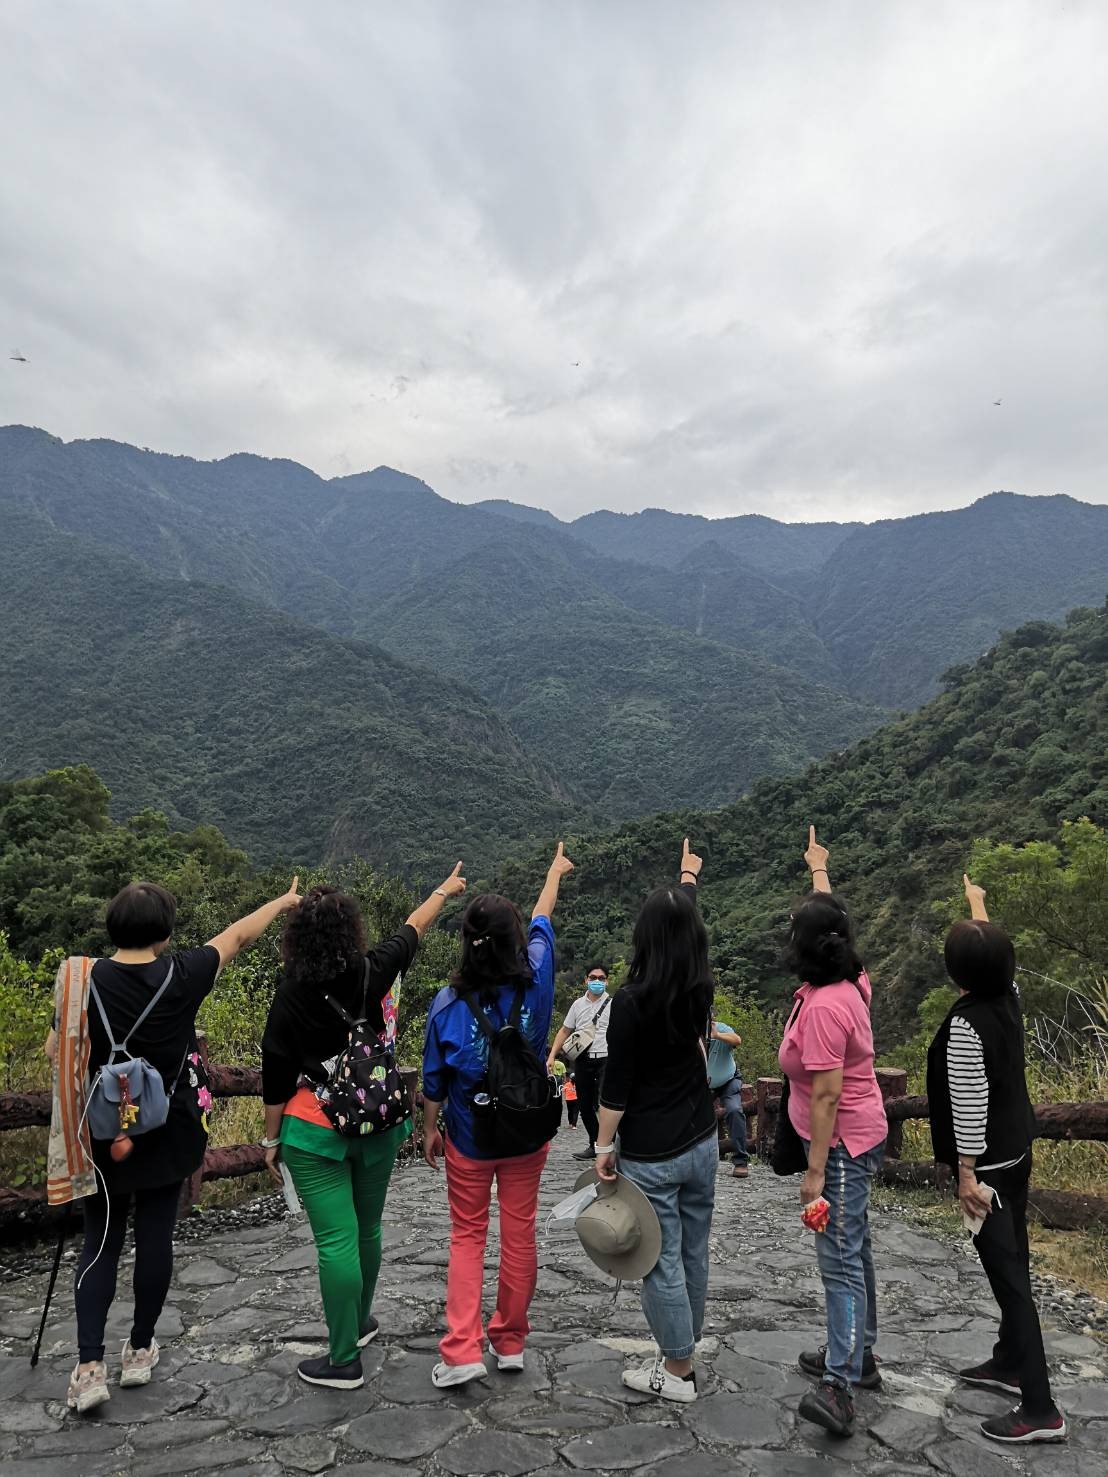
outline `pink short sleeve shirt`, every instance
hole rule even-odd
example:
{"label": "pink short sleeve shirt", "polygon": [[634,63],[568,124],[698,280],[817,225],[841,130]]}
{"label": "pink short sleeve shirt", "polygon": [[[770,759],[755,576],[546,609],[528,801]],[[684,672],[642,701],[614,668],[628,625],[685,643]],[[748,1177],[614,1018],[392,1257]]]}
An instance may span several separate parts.
{"label": "pink short sleeve shirt", "polygon": [[830,1147],[842,1142],[851,1156],[856,1157],[878,1146],[887,1136],[888,1128],[880,1091],[874,1072],[874,1048],[870,1017],[871,985],[864,972],[856,984],[846,980],[816,988],[804,983],[795,993],[801,1009],[793,1012],[779,1051],[779,1063],[790,1084],[789,1113],[797,1133],[806,1140],[811,1140],[811,1087],[813,1073],[843,1068],[843,1086]]}

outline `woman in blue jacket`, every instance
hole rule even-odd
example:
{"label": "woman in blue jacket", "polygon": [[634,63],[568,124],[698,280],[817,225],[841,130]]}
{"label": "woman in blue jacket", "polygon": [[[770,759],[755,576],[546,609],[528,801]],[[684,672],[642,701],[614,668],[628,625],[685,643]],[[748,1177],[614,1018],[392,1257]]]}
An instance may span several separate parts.
{"label": "woman in blue jacket", "polygon": [[[507,1023],[517,992],[524,991],[519,1028],[542,1064],[552,1018],[554,990],[554,936],[551,919],[562,878],[573,869],[560,842],[526,932],[518,908],[507,898],[491,893],[474,898],[462,920],[462,958],[450,985],[439,992],[429,1013],[423,1062],[424,1158],[436,1170],[444,1152],[451,1223],[446,1310],[447,1332],[439,1344],[443,1360],[433,1368],[432,1381],[439,1389],[486,1376],[481,1302],[484,1260],[492,1186],[496,1179],[500,1221],[501,1253],[497,1306],[488,1326],[488,1339],[500,1370],[522,1370],[529,1308],[537,1277],[535,1230],[539,1183],[550,1145],[516,1155],[493,1157],[481,1151],[474,1131],[473,1098],[485,1085],[489,1046],[471,1007],[483,1011],[494,1029]],[[439,1122],[444,1103],[447,1138],[445,1149]]]}

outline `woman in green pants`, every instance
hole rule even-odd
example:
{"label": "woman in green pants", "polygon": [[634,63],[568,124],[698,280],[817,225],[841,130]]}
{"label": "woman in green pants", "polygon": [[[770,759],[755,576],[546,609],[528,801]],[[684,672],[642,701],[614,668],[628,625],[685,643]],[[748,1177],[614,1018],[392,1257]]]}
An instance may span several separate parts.
{"label": "woman in green pants", "polygon": [[363,920],[356,900],[333,886],[313,887],[288,919],[283,938],[284,973],[270,1010],[261,1048],[267,1167],[279,1183],[278,1155],[287,1166],[306,1211],[317,1247],[323,1306],[329,1332],[329,1355],[300,1362],[297,1373],[306,1383],[351,1390],[364,1384],[359,1351],[379,1332],[371,1308],[381,1261],[381,1216],[398,1149],[411,1132],[411,1122],[362,1138],[340,1136],[323,1112],[315,1090],[328,1084],[331,1063],[347,1044],[348,1027],[336,1004],[350,1016],[359,1017],[365,997],[369,1021],[383,1038],[395,1037],[399,979],[412,963],[422,935],[438,915],[446,899],[465,891],[460,862],[450,877],[415,910],[398,933],[367,951]]}

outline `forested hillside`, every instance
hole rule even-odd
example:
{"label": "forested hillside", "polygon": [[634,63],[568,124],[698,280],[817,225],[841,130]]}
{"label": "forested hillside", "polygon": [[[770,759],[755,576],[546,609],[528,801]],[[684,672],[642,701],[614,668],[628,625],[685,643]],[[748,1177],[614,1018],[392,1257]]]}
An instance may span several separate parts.
{"label": "forested hillside", "polygon": [[673,569],[711,541],[746,568],[771,578],[818,569],[857,524],[847,523],[786,524],[755,513],[715,519],[654,508],[630,514],[600,510],[564,524],[539,511],[500,500],[478,505],[509,517],[563,529],[602,555]]}
{"label": "forested hillside", "polygon": [[[632,610],[573,562],[496,542],[486,545],[431,582],[419,581],[377,611],[375,629],[384,646],[415,662],[431,651],[437,667],[476,687],[504,716],[524,743],[605,815],[618,819],[671,805],[719,803],[739,797],[760,776],[794,771],[810,757],[849,742],[880,723],[880,711],[743,651],[717,645]],[[692,613],[702,596],[690,580],[685,591],[674,587],[673,596]]]}
{"label": "forested hillside", "polygon": [[[638,609],[723,644],[749,650],[888,708],[912,708],[935,694],[948,666],[980,656],[1000,633],[1030,619],[1058,620],[1080,603],[1099,604],[1108,593],[1108,506],[1083,504],[1064,496],[1036,497],[994,492],[966,508],[861,524],[786,525],[751,516],[713,520],[657,509],[630,515],[601,512],[553,526],[582,540],[609,559],[611,590]],[[542,512],[500,502],[481,505],[509,518],[552,526]],[[685,600],[675,597],[675,579],[688,580]],[[643,563],[652,566],[650,579],[632,577]],[[636,563],[613,566],[612,557]]]}
{"label": "forested hillside", "polygon": [[1108,506],[1083,504],[1067,497],[1023,497],[997,492],[967,508],[858,527],[841,543],[812,587],[811,608],[821,633],[849,677],[851,689],[889,707],[911,707],[936,691],[942,672],[955,663],[974,659],[1002,632],[1030,619],[1058,620],[1077,604],[1099,604],[1108,592]]}
{"label": "forested hillside", "polygon": [[209,822],[258,860],[285,855],[308,861],[361,854],[378,864],[434,875],[459,856],[488,865],[505,839],[550,833],[583,808],[474,692],[425,669],[416,669],[366,642],[333,636],[217,586],[151,576],[137,562],[51,530],[33,516],[0,508],[0,619],[10,636],[0,668],[0,710],[4,715],[3,765],[9,777],[74,763],[92,764],[112,790],[117,815],[151,807],[165,812],[176,826]]}
{"label": "forested hillside", "polygon": [[[1062,627],[1035,622],[1006,635],[987,656],[949,673],[945,691],[921,710],[793,777],[763,781],[741,802],[713,812],[685,811],[651,817],[608,832],[572,838],[581,885],[567,897],[559,922],[564,966],[627,953],[631,921],[646,889],[672,876],[675,848],[686,831],[706,859],[702,898],[712,937],[713,963],[722,984],[778,1004],[791,986],[779,964],[790,906],[807,879],[801,859],[810,822],[830,848],[832,881],[851,904],[875,981],[875,1016],[880,1037],[888,1045],[911,1034],[918,1000],[942,978],[935,903],[955,893],[975,838],[1014,843],[1054,836],[1061,821],[1086,815],[1102,827],[1108,820],[1108,605],[1073,612]],[[523,868],[505,868],[499,881],[510,892],[535,868],[530,856]]]}

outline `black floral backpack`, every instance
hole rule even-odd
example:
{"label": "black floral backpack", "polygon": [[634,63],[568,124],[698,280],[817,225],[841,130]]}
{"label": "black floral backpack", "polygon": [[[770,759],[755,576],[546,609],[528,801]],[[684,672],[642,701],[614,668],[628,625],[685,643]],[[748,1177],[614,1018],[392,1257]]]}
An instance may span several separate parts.
{"label": "black floral backpack", "polygon": [[399,1072],[392,1044],[374,1031],[368,1021],[367,1014],[370,965],[366,960],[361,1014],[356,1020],[329,994],[323,997],[347,1024],[349,1031],[347,1046],[335,1059],[327,1083],[316,1089],[317,1098],[325,1115],[340,1135],[353,1138],[384,1133],[407,1121],[412,1115],[410,1098]]}

